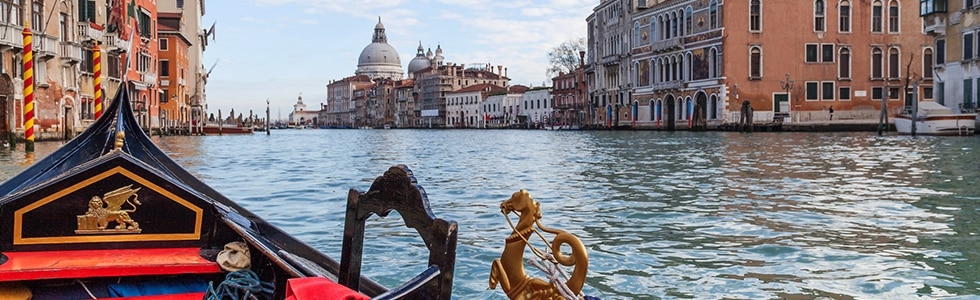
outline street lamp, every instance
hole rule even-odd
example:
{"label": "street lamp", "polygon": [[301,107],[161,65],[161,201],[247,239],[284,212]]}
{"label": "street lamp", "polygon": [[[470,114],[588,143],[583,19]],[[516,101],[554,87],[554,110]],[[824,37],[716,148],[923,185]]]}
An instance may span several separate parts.
{"label": "street lamp", "polygon": [[786,74],[786,79],[780,81],[781,85],[786,91],[786,100],[788,104],[792,102],[790,98],[790,91],[792,88],[794,84],[794,79],[793,81],[790,77],[790,73],[788,71]]}

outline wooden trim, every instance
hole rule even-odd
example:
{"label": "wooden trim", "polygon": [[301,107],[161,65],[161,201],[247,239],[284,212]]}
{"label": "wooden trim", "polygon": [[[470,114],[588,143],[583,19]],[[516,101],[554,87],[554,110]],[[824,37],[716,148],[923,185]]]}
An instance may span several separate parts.
{"label": "wooden trim", "polygon": [[[203,217],[203,209],[161,187],[145,179],[122,167],[118,166],[75,184],[67,188],[28,205],[14,212],[13,237],[13,244],[17,245],[89,243],[108,242],[131,242],[164,241],[196,240],[200,239]],[[47,237],[27,238],[23,237],[23,215],[48,203],[52,202],[83,188],[97,183],[102,180],[116,174],[120,174],[161,195],[187,208],[195,213],[194,231],[190,233],[144,234],[93,235],[87,235],[56,237]],[[66,214],[66,217],[75,218],[74,214]]]}

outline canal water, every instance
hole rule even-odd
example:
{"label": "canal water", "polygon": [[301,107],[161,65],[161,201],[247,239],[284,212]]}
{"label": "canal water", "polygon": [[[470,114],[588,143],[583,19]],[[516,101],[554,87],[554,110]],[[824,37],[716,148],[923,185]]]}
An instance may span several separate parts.
{"label": "canal water", "polygon": [[[980,219],[980,138],[884,136],[867,133],[769,133],[609,131],[381,130],[280,130],[245,136],[166,137],[153,139],[182,165],[221,192],[327,254],[339,258],[347,189],[367,190],[372,180],[394,164],[407,164],[427,192],[434,214],[460,223],[453,297],[463,299],[505,299],[502,290],[487,290],[491,261],[499,257],[510,230],[498,204],[523,188],[541,203],[544,225],[573,232],[587,245],[590,261],[585,293],[605,299],[806,299],[826,297],[836,299],[980,298]],[[426,254],[419,238],[396,216],[368,222],[365,273],[390,287],[425,268]],[[22,150],[0,152],[0,178],[7,178],[28,163]],[[51,152],[61,143],[37,143],[37,157]],[[529,274],[542,277],[529,265]]]}

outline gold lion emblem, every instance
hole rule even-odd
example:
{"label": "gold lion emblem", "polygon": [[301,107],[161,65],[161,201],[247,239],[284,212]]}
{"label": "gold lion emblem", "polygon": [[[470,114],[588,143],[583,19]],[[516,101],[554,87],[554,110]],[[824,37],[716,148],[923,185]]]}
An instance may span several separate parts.
{"label": "gold lion emblem", "polygon": [[[132,233],[137,233],[141,232],[138,222],[132,219],[128,214],[135,212],[137,208],[141,204],[136,193],[142,188],[132,188],[132,184],[124,187],[106,193],[101,197],[97,196],[92,196],[88,204],[88,209],[84,215],[78,215],[78,228],[76,234]],[[131,209],[122,209],[123,204],[128,204]],[[117,225],[113,228],[109,228],[109,224],[113,222]]]}

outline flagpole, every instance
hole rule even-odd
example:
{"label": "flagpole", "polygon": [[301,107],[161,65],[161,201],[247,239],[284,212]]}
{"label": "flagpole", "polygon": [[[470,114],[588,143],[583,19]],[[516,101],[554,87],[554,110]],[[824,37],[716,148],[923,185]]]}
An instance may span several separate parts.
{"label": "flagpole", "polygon": [[33,92],[34,87],[33,68],[32,41],[32,32],[29,25],[29,22],[25,22],[25,27],[22,33],[24,46],[23,51],[23,67],[24,71],[23,75],[24,93],[24,112],[25,148],[25,152],[34,152],[35,148],[34,141],[34,121],[35,123]]}

